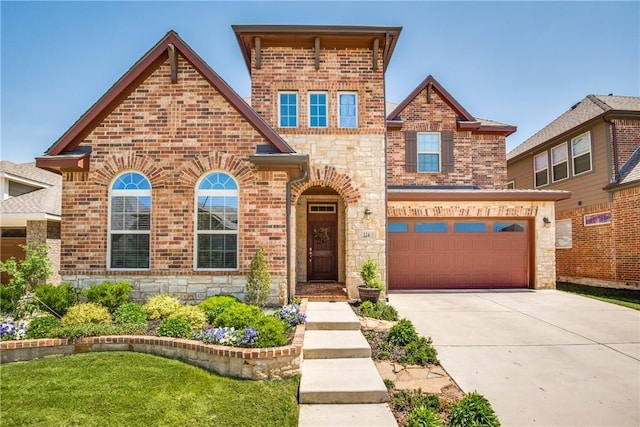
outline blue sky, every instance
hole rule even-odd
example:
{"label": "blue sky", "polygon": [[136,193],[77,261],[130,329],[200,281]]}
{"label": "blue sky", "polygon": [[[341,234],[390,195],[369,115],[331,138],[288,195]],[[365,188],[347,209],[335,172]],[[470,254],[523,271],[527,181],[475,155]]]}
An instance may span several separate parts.
{"label": "blue sky", "polygon": [[250,81],[231,24],[303,24],[403,26],[402,32],[386,74],[387,100],[400,102],[430,73],[473,115],[516,125],[519,131],[507,139],[508,150],[516,146],[589,94],[640,95],[640,2],[429,2],[342,1],[338,2],[281,1],[239,2],[17,2],[1,1],[1,158],[18,162],[27,162],[40,155],[68,129],[100,96],[170,29],[174,29],[198,54],[242,96],[250,94]]}

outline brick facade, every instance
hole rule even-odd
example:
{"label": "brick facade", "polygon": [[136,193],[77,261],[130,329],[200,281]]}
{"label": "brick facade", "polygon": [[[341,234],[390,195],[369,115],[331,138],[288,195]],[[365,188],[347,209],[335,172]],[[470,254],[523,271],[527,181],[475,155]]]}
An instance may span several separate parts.
{"label": "brick facade", "polygon": [[[401,130],[390,129],[387,133],[387,177],[389,185],[437,185],[476,186],[483,189],[506,189],[506,164],[505,137],[495,134],[484,134],[468,131],[460,131],[456,128],[457,114],[439,93],[434,91],[430,94],[431,102],[427,102],[427,89],[423,89],[407,106],[400,114],[404,124]],[[429,173],[407,172],[405,154],[405,131],[432,132],[452,131],[454,136],[454,171],[449,173]]]}
{"label": "brick facade", "polygon": [[[583,208],[558,212],[557,219],[571,219],[572,229],[572,248],[556,249],[558,280],[563,281],[609,287],[640,288],[640,254],[638,248],[640,237],[640,186],[614,192],[612,202],[593,205]],[[611,212],[611,224],[584,226],[584,215],[598,212]]]}
{"label": "brick facade", "polygon": [[[258,145],[265,144],[265,139],[180,55],[178,62],[178,81],[174,85],[170,80],[170,63],[166,61],[148,77],[107,116],[80,144],[92,148],[91,171],[84,173],[70,172],[64,174],[62,226],[62,273],[64,281],[85,282],[85,275],[98,281],[115,275],[107,269],[108,196],[110,183],[121,172],[134,169],[149,178],[152,188],[151,239],[150,271],[124,273],[146,281],[151,280],[162,290],[168,289],[173,277],[194,277],[194,223],[195,189],[198,179],[209,171],[224,171],[235,178],[239,187],[239,267],[237,272],[207,272],[211,276],[222,276],[229,285],[245,278],[249,263],[259,246],[263,246],[269,262],[271,274],[275,276],[273,303],[283,302],[287,296],[281,278],[286,276],[285,199],[287,176],[284,172],[258,172],[248,159]],[[193,279],[184,284],[198,285],[199,280]],[[240,293],[236,286],[232,293]]]}
{"label": "brick facade", "polygon": [[640,120],[632,120],[613,120],[615,127],[618,158],[619,166],[622,166],[639,147],[640,135]]}
{"label": "brick facade", "polygon": [[60,222],[54,221],[27,221],[26,231],[27,235],[26,240],[27,243],[32,242],[43,243],[47,245],[48,249],[48,256],[53,268],[53,274],[48,278],[48,283],[55,284],[61,283],[60,269],[61,233],[61,226]]}

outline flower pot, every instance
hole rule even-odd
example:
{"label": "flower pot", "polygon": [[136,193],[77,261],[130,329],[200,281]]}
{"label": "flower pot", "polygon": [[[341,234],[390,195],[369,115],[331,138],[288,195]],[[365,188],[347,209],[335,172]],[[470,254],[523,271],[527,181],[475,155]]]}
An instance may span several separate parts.
{"label": "flower pot", "polygon": [[362,301],[369,301],[374,303],[378,301],[381,291],[380,289],[376,288],[372,288],[361,286],[358,287],[358,289],[361,302]]}

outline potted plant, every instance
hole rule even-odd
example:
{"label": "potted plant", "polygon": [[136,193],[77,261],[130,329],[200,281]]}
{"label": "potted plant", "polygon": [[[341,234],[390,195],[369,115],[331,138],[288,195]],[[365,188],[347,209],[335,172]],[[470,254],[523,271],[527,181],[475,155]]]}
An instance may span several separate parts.
{"label": "potted plant", "polygon": [[377,268],[377,263],[372,259],[368,259],[361,265],[360,275],[363,281],[363,285],[358,287],[359,295],[361,301],[366,301],[377,302],[379,298],[380,294],[384,287],[378,277]]}

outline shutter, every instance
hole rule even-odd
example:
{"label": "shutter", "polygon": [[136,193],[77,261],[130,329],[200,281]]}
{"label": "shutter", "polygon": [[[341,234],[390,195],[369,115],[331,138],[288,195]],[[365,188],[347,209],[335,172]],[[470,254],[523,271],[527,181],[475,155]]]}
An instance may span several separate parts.
{"label": "shutter", "polygon": [[417,131],[404,131],[405,145],[405,168],[406,172],[417,172]]}
{"label": "shutter", "polygon": [[454,171],[454,144],[453,131],[444,131],[441,133],[442,151],[442,167],[444,173],[449,173]]}

